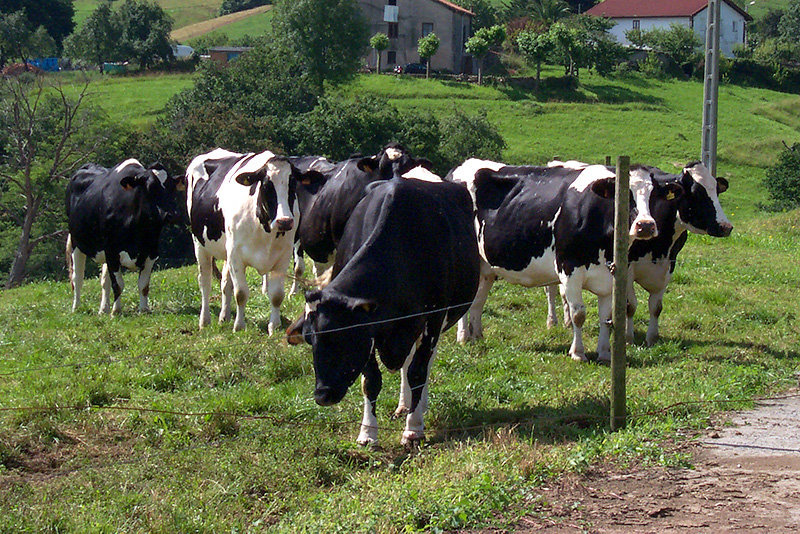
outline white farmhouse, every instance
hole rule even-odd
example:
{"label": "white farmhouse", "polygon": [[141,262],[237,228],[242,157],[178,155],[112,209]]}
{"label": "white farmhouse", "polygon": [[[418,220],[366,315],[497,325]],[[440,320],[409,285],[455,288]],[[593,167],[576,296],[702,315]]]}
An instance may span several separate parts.
{"label": "white farmhouse", "polygon": [[[610,31],[621,44],[630,45],[625,36],[626,31],[638,28],[645,31],[657,28],[668,29],[671,24],[679,24],[691,27],[704,43],[705,39],[708,9],[707,0],[605,0],[585,12],[590,15],[609,18],[617,23]],[[720,4],[720,52],[731,58],[735,44],[744,44],[746,33],[746,23],[753,20],[747,12],[730,0],[722,0]]]}

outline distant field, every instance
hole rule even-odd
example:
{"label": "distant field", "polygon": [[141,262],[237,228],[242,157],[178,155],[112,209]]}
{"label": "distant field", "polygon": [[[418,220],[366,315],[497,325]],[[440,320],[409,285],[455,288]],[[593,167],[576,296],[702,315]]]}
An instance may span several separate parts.
{"label": "distant field", "polygon": [[234,39],[246,35],[257,36],[265,34],[271,24],[272,15],[271,13],[272,5],[256,7],[252,9],[231,14],[183,27],[173,31],[171,36],[174,40],[183,43],[204,35],[213,35],[219,33],[225,33],[229,38]]}
{"label": "distant field", "polygon": [[[222,0],[156,0],[174,20],[174,29],[217,17]],[[89,14],[99,5],[99,0],[74,0],[75,14],[75,20],[78,25],[89,16]]]}

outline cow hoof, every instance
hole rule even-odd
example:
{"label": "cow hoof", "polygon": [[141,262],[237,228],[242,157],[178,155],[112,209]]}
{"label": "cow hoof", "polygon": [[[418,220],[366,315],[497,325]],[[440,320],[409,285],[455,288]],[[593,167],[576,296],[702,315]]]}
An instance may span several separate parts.
{"label": "cow hoof", "polygon": [[407,450],[412,451],[417,450],[424,439],[424,432],[418,431],[404,431],[401,440],[401,445],[405,447]]}
{"label": "cow hoof", "polygon": [[646,338],[645,343],[646,347],[653,347],[656,343],[658,339],[658,337],[656,336],[651,338],[650,337]]}
{"label": "cow hoof", "polygon": [[233,331],[236,332],[242,331],[245,330],[245,326],[244,322],[240,323],[239,322],[235,322],[233,327]]}
{"label": "cow hoof", "polygon": [[139,308],[139,313],[144,314],[146,314],[151,313],[151,309],[148,307],[144,308]]}
{"label": "cow hoof", "polygon": [[374,449],[378,447],[378,442],[377,438],[375,438],[365,435],[360,435],[356,441],[358,445],[370,449]]}
{"label": "cow hoof", "polygon": [[582,362],[587,362],[588,360],[584,353],[571,353],[570,355],[572,359],[572,360]]}
{"label": "cow hoof", "polygon": [[410,411],[407,407],[403,406],[398,406],[394,413],[392,414],[391,419],[397,419],[402,417],[410,413]]}
{"label": "cow hoof", "polygon": [[611,355],[609,352],[608,354],[604,353],[603,354],[599,354],[597,360],[598,363],[607,363],[611,361]]}
{"label": "cow hoof", "polygon": [[548,330],[553,328],[557,325],[557,321],[555,319],[549,318],[548,318],[546,323],[546,327]]}
{"label": "cow hoof", "polygon": [[275,334],[277,332],[281,332],[280,326],[280,322],[276,325],[272,323],[268,323],[268,335],[271,336]]}

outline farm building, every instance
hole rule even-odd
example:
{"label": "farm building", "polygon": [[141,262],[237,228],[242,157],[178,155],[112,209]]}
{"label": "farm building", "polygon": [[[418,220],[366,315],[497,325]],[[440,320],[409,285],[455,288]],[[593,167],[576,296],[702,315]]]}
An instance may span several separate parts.
{"label": "farm building", "polygon": [[[390,47],[382,53],[382,66],[388,70],[395,66],[420,61],[417,49],[419,38],[434,33],[442,40],[438,51],[431,59],[431,68],[455,72],[472,72],[472,58],[464,51],[464,44],[471,34],[472,12],[446,0],[358,0],[368,24],[371,35],[381,31],[390,38]],[[376,51],[371,49],[365,60],[371,65],[375,65]]]}
{"label": "farm building", "polygon": [[[586,11],[587,14],[610,19],[617,23],[610,31],[622,45],[630,45],[624,33],[632,29],[650,30],[657,28],[668,29],[673,23],[691,27],[704,43],[705,37],[708,11],[707,0],[674,0],[667,2],[659,0],[605,0]],[[730,0],[722,0],[720,7],[720,52],[731,58],[734,46],[745,42],[747,22],[752,21],[752,17],[740,7]]]}
{"label": "farm building", "polygon": [[243,53],[251,49],[253,47],[241,47],[221,46],[219,47],[213,47],[209,48],[209,53],[210,59],[216,62],[221,66],[225,66],[239,57]]}

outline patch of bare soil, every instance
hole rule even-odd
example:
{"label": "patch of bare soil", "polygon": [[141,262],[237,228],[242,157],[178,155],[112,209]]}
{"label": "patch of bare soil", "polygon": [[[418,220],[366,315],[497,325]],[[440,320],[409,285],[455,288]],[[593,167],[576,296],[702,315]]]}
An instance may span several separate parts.
{"label": "patch of bare soil", "polygon": [[795,392],[779,399],[761,402],[754,410],[734,414],[731,419],[734,426],[710,431],[692,450],[695,469],[640,468],[625,472],[619,470],[598,468],[580,476],[567,476],[542,489],[542,504],[539,513],[522,519],[512,531],[519,533],[696,533],[728,532],[745,533],[800,533],[800,395]]}

